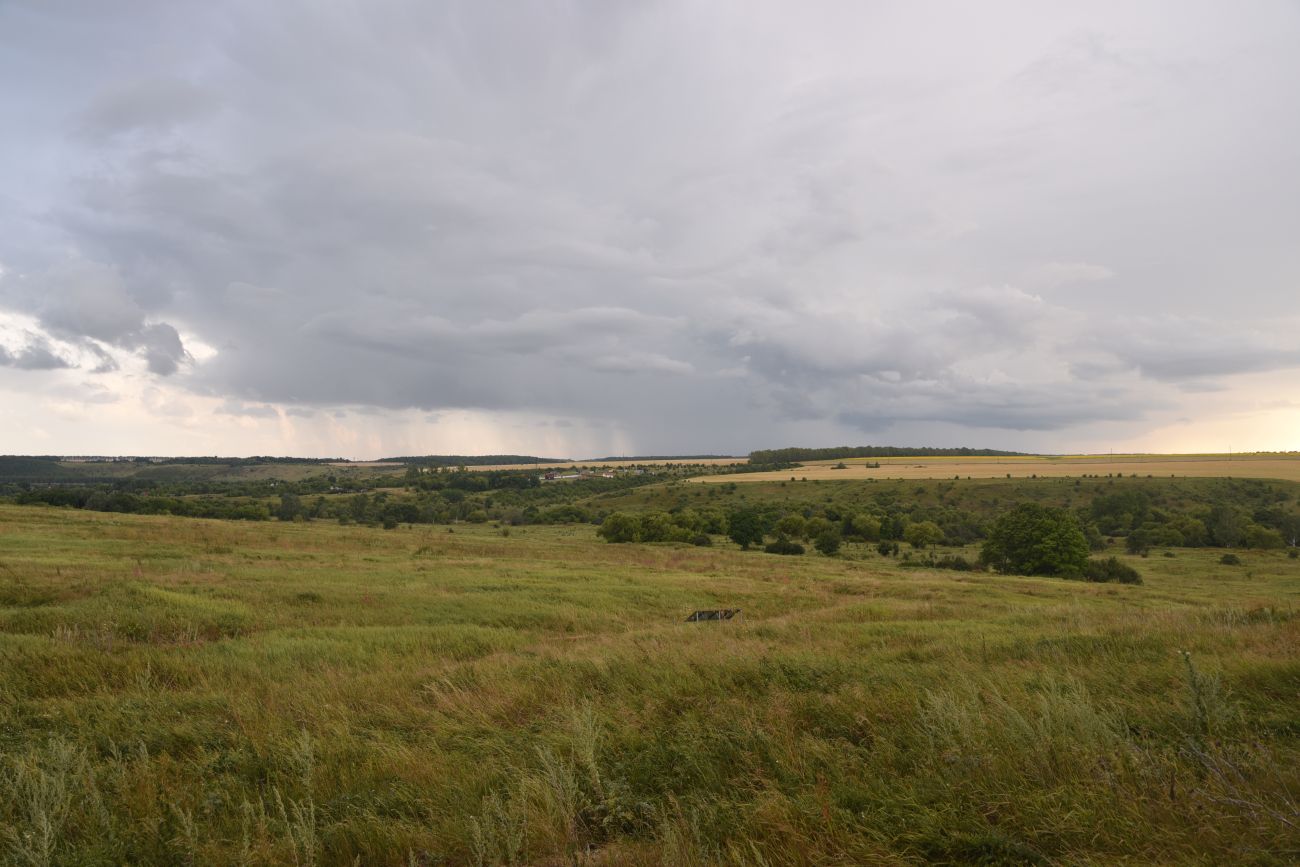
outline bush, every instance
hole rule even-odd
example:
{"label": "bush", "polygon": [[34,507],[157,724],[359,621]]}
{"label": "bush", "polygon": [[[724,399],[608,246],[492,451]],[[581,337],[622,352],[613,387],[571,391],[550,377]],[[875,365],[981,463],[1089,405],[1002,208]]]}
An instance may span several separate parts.
{"label": "bush", "polygon": [[792,541],[782,535],[775,541],[766,545],[764,549],[767,553],[786,555],[801,555],[805,553],[805,549],[803,545]]}
{"label": "bush", "polygon": [[800,538],[804,536],[806,531],[806,520],[802,515],[794,514],[789,514],[782,517],[777,523],[775,528],[777,532],[791,538]]}
{"label": "bush", "polygon": [[879,539],[881,531],[881,522],[873,516],[861,513],[847,517],[844,522],[844,534],[865,541],[875,541]]}
{"label": "bush", "polygon": [[1091,582],[1111,582],[1129,584],[1143,584],[1140,574],[1137,570],[1112,556],[1106,559],[1089,559],[1083,573],[1084,579]]}
{"label": "bush", "polygon": [[691,544],[700,547],[706,547],[713,545],[712,539],[707,533],[697,533],[690,538]]}
{"label": "bush", "polygon": [[629,543],[638,541],[640,529],[640,522],[635,516],[620,512],[616,512],[607,516],[597,531],[598,535],[610,543]]}
{"label": "bush", "polygon": [[814,545],[818,551],[827,556],[831,556],[837,553],[841,544],[841,535],[838,529],[832,528],[823,531],[816,536],[814,540]]}
{"label": "bush", "polygon": [[1075,517],[1064,510],[1025,502],[999,517],[991,529],[981,553],[981,560],[1001,572],[1030,575],[1054,575],[1077,576],[1082,574],[1088,560],[1088,543]]}
{"label": "bush", "polygon": [[1225,553],[1219,560],[1220,564],[1225,565],[1230,565],[1234,566],[1238,565],[1242,565],[1242,561],[1240,557],[1232,553]]}
{"label": "bush", "polygon": [[930,557],[923,560],[913,560],[909,551],[901,565],[912,568],[930,568],[960,571],[974,571],[978,568],[978,564],[972,562],[961,555],[945,555],[938,558]]}
{"label": "bush", "polygon": [[645,542],[660,542],[673,541],[679,529],[674,523],[670,514],[660,511],[652,511],[642,515],[640,521],[639,540]]}
{"label": "bush", "polygon": [[536,522],[544,524],[579,523],[590,523],[591,515],[584,509],[578,506],[570,504],[564,504],[542,510],[537,514]]}
{"label": "bush", "polygon": [[765,529],[763,517],[754,509],[740,509],[729,514],[727,519],[729,537],[744,550],[748,550],[751,545],[763,543]]}
{"label": "bush", "polygon": [[1146,555],[1150,550],[1152,543],[1151,534],[1144,529],[1138,529],[1130,532],[1126,539],[1126,548],[1129,553],[1133,554]]}
{"label": "bush", "polygon": [[896,556],[899,552],[899,547],[897,542],[881,541],[876,547],[877,552],[882,556]]}
{"label": "bush", "polygon": [[1293,547],[1288,552],[1288,559],[1295,559],[1300,558],[1300,551]]}
{"label": "bush", "polygon": [[1274,529],[1253,524],[1247,529],[1245,542],[1248,547],[1262,549],[1282,549],[1285,545],[1285,541],[1281,533]]}
{"label": "bush", "polygon": [[909,524],[904,531],[904,538],[915,550],[933,546],[942,542],[944,538],[943,530],[932,521],[922,521]]}

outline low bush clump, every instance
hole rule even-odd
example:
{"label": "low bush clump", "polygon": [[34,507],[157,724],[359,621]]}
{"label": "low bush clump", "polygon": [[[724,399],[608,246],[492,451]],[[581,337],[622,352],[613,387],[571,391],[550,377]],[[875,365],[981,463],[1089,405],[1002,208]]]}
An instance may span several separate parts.
{"label": "low bush clump", "polygon": [[1083,571],[1083,578],[1088,581],[1101,583],[1112,582],[1130,584],[1142,584],[1142,579],[1137,570],[1113,557],[1103,559],[1089,559]]}
{"label": "low bush clump", "polygon": [[944,569],[958,571],[974,571],[979,568],[979,564],[968,559],[961,555],[946,554],[937,558],[932,555],[926,559],[917,559],[905,558],[900,564],[906,567],[915,568],[927,568]]}
{"label": "low bush clump", "polygon": [[1219,560],[1220,564],[1225,565],[1232,565],[1234,566],[1243,564],[1241,558],[1235,554],[1231,553],[1225,553]]}
{"label": "low bush clump", "polygon": [[805,549],[803,545],[792,541],[783,536],[775,541],[766,545],[764,549],[767,553],[786,555],[801,555],[805,553]]}

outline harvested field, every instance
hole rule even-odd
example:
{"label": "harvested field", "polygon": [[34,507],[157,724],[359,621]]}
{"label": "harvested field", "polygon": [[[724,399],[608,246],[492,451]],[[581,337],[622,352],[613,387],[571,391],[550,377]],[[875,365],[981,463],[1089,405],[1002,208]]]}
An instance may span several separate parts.
{"label": "harvested field", "polygon": [[[1012,477],[1074,477],[1097,475],[1260,478],[1300,481],[1300,454],[1225,455],[1121,455],[961,458],[860,458],[810,463],[794,469],[695,478],[689,481],[698,483],[783,481],[794,477],[808,480],[899,479],[985,478]],[[841,463],[845,469],[834,468]]]}
{"label": "harvested field", "polygon": [[729,466],[748,463],[748,459],[744,457],[653,460],[576,461],[557,463],[512,464],[473,466],[465,468],[470,471],[515,470],[559,470],[574,467],[581,469],[665,466]]}

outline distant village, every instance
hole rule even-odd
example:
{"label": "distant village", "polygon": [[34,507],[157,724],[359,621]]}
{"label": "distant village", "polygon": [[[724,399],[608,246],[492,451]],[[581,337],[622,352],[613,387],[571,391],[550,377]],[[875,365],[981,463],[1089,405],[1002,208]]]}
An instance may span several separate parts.
{"label": "distant village", "polygon": [[[599,478],[613,479],[617,477],[618,471],[607,469],[594,470],[581,470],[565,472],[561,471],[551,471],[544,473],[541,477],[541,481],[545,482],[566,481]],[[645,470],[641,468],[633,468],[620,471],[626,475],[645,475]]]}
{"label": "distant village", "polygon": [[70,463],[134,463],[145,462],[158,464],[168,462],[170,458],[159,456],[90,456],[60,456],[59,460]]}

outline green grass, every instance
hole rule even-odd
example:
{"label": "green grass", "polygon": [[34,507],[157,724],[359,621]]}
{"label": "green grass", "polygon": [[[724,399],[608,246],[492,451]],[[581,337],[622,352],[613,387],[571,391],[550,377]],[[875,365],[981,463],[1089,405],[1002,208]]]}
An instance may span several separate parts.
{"label": "green grass", "polygon": [[[600,544],[591,527],[419,527],[385,531],[324,524],[248,524],[0,506],[0,862],[28,864],[424,864],[1293,863],[1300,851],[1300,563],[1279,552],[1243,552],[1244,566],[1220,567],[1215,552],[1179,550],[1175,557],[1132,558],[1147,583],[1122,586],[907,569],[852,544],[843,558],[783,557],[735,549]],[[693,608],[742,607],[744,622],[684,624]]]}

